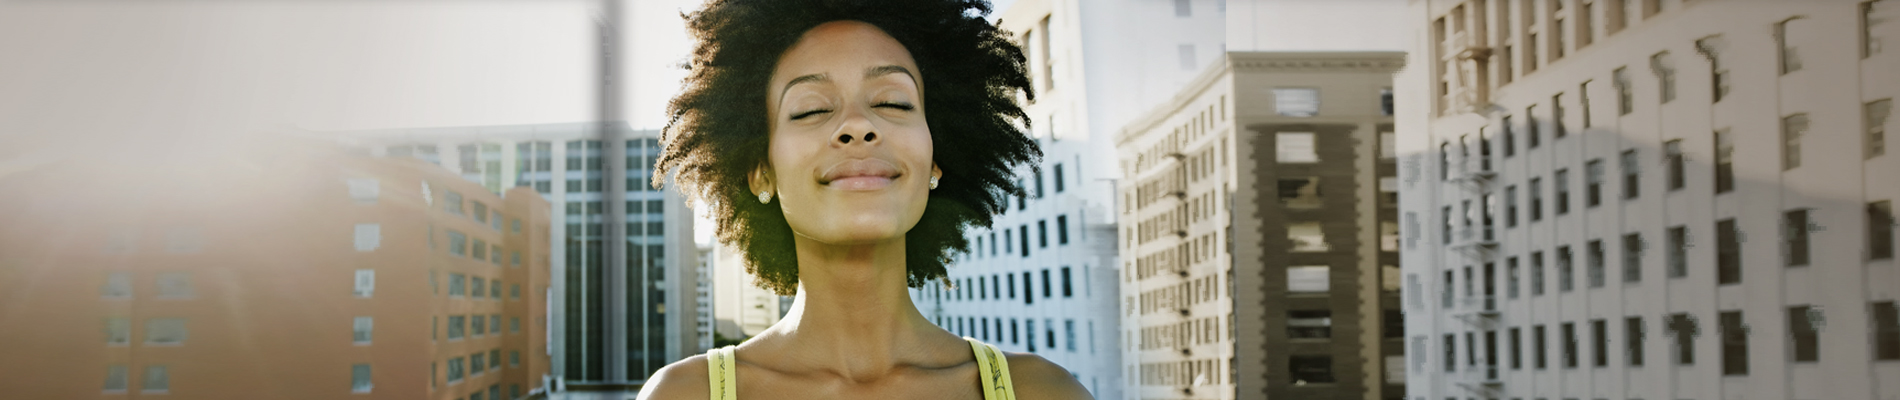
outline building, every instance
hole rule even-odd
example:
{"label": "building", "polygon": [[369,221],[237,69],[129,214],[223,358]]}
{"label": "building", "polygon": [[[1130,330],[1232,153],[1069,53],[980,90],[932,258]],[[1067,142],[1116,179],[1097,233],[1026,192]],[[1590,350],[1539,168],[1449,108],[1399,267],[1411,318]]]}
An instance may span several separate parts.
{"label": "building", "polygon": [[1770,2],[1661,0],[1563,1],[1412,1],[1407,24],[1418,36],[1398,85],[1399,111],[1405,307],[1412,399],[1742,399],[1900,399],[1900,352],[1899,275],[1895,274],[1892,206],[1900,167],[1886,139],[1900,55],[1880,46],[1900,39],[1897,1]]}
{"label": "building", "polygon": [[745,271],[744,261],[741,254],[724,243],[712,245],[712,280],[714,287],[714,330],[721,342],[737,343],[754,336],[777,323],[785,314],[780,305],[780,298],[791,298],[791,296],[779,296],[754,284],[755,278]]}
{"label": "building", "polygon": [[704,352],[697,337],[697,248],[692,235],[692,216],[678,191],[655,189],[649,184],[654,160],[659,153],[658,131],[630,131],[623,122],[368,130],[325,133],[369,149],[375,155],[395,158],[410,157],[437,163],[453,173],[492,190],[514,187],[530,187],[563,212],[550,236],[553,263],[562,266],[553,272],[555,330],[551,344],[555,359],[554,373],[570,388],[581,390],[635,389],[650,374],[668,363]]}
{"label": "building", "polygon": [[1161,399],[1341,398],[1383,399],[1403,397],[1404,375],[1388,372],[1404,363],[1398,311],[1394,160],[1387,144],[1392,134],[1390,74],[1403,64],[1402,52],[1229,52],[1170,100],[1128,126],[1116,139],[1124,182],[1119,189],[1123,358],[1130,398]]}
{"label": "building", "polygon": [[701,245],[697,247],[697,264],[695,268],[695,337],[698,342],[698,347],[707,349],[714,348],[714,295],[713,268],[714,264],[713,247]]}
{"label": "building", "polygon": [[9,398],[92,398],[161,397],[207,399],[275,398],[514,399],[541,392],[548,373],[546,304],[549,294],[549,204],[526,187],[496,194],[423,161],[376,158],[347,151],[326,140],[259,134],[250,137],[209,140],[140,139],[137,143],[109,143],[0,178],[0,252],[10,255],[0,262],[0,339],[11,362],[0,365],[0,383]]}

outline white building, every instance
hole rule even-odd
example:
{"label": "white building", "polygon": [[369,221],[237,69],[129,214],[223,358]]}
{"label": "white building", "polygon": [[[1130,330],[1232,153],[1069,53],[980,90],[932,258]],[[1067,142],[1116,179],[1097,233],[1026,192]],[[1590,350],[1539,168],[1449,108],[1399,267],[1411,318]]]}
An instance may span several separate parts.
{"label": "white building", "polygon": [[1895,271],[1892,202],[1900,193],[1900,165],[1887,138],[1893,96],[1900,91],[1900,52],[1881,47],[1900,40],[1898,1],[1814,1],[1563,0],[1533,1],[1410,1],[1406,28],[1415,35],[1407,70],[1397,77],[1404,280],[1410,397],[1414,399],[1897,399],[1900,379],[1900,274]]}
{"label": "white building", "polygon": [[369,149],[373,155],[418,158],[434,162],[494,191],[515,186],[533,187],[556,207],[558,227],[550,234],[552,259],[549,348],[554,360],[553,373],[574,387],[620,388],[636,385],[667,363],[704,352],[696,333],[697,248],[694,242],[692,215],[678,191],[654,189],[649,183],[654,158],[659,154],[657,130],[630,131],[624,123],[567,123],[523,125],[421,128],[328,132],[346,142]]}
{"label": "white building", "polygon": [[756,285],[756,279],[746,272],[742,256],[729,245],[715,243],[712,258],[712,281],[714,286],[713,317],[714,331],[723,339],[736,342],[752,337],[777,323],[785,313],[781,311],[780,301],[781,297]]}

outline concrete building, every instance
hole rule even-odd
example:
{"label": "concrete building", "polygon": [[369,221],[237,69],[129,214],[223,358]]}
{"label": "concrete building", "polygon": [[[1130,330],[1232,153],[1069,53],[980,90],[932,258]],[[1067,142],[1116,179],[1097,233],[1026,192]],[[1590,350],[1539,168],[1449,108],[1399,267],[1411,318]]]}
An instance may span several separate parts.
{"label": "concrete building", "polygon": [[102,144],[81,155],[10,173],[0,180],[0,251],[10,255],[0,262],[0,338],[10,362],[0,363],[0,397],[16,398],[369,399],[517,399],[541,392],[548,375],[546,302],[549,294],[549,204],[526,187],[496,194],[426,162],[371,157],[342,149],[327,140],[263,134],[231,139]]}
{"label": "concrete building", "polygon": [[715,299],[714,293],[713,270],[714,262],[713,247],[707,246],[698,246],[696,250],[698,255],[695,271],[695,337],[700,348],[714,348],[714,329],[715,323],[713,303]]}
{"label": "concrete building", "polygon": [[697,337],[697,248],[692,235],[692,216],[678,191],[654,189],[649,185],[653,162],[659,151],[657,130],[632,131],[619,122],[609,124],[583,123],[395,129],[324,133],[367,148],[375,155],[425,159],[493,191],[511,187],[531,187],[562,212],[550,237],[552,253],[554,290],[554,372],[572,389],[630,390],[667,363],[704,352]]}
{"label": "concrete building", "polygon": [[1390,74],[1402,66],[1403,54],[1395,52],[1230,52],[1169,101],[1128,126],[1117,138],[1122,171],[1120,219],[1122,342],[1130,398],[1161,399],[1337,398],[1385,399],[1403,396],[1404,375],[1389,372],[1403,360],[1397,305],[1396,209],[1391,181],[1395,168],[1388,143],[1392,132]]}
{"label": "concrete building", "polygon": [[781,297],[755,285],[755,279],[745,271],[744,262],[740,254],[730,246],[717,244],[714,251],[712,267],[714,291],[714,330],[722,339],[736,343],[756,335],[778,322],[785,313],[781,308]]}
{"label": "concrete building", "polygon": [[1398,76],[1399,110],[1405,301],[1412,399],[1900,399],[1900,337],[1892,210],[1900,168],[1887,139],[1900,55],[1881,46],[1900,39],[1900,5],[1893,0],[1808,2],[1647,0],[1556,1],[1411,1],[1407,25],[1416,36],[1407,69]]}

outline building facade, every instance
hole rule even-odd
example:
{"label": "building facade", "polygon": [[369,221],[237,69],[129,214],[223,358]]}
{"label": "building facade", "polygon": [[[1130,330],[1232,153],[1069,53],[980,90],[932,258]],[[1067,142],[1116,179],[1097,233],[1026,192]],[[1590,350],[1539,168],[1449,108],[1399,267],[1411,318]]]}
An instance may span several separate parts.
{"label": "building facade", "polygon": [[754,284],[755,278],[745,271],[744,259],[736,249],[725,244],[716,244],[710,248],[714,290],[713,331],[726,342],[737,343],[754,336],[777,323],[785,314],[780,298],[791,298],[791,296],[779,296]]}
{"label": "building facade", "polygon": [[191,158],[151,147],[117,144],[0,179],[5,227],[0,229],[0,249],[11,255],[0,269],[0,317],[10,328],[0,330],[11,361],[0,367],[0,385],[9,398],[119,398],[155,396],[202,399],[290,398],[515,399],[541,392],[548,377],[546,300],[549,293],[549,204],[527,188],[496,194],[425,162],[367,157],[315,138],[252,138],[157,145],[205,152]]}
{"label": "building facade", "polygon": [[692,216],[678,191],[657,189],[649,185],[654,160],[660,152],[657,130],[632,131],[620,122],[397,129],[327,133],[368,149],[373,154],[392,158],[413,157],[440,164],[443,168],[491,190],[518,187],[531,187],[559,210],[551,240],[555,291],[553,345],[555,372],[570,388],[615,390],[635,387],[665,364],[703,352],[698,331],[696,260],[699,254],[692,234]]}
{"label": "building facade", "polygon": [[1900,5],[1893,1],[1776,2],[1659,0],[1561,1],[1412,1],[1407,24],[1418,38],[1399,82],[1399,109],[1405,303],[1412,399],[1900,399],[1900,352],[1900,276],[1895,273],[1892,207],[1900,165],[1886,140],[1900,57],[1880,44],[1900,40]]}
{"label": "building facade", "polygon": [[1387,146],[1392,131],[1390,74],[1403,64],[1403,54],[1395,52],[1230,52],[1167,103],[1127,127],[1116,139],[1125,184],[1120,189],[1121,310],[1125,387],[1131,398],[1165,399],[1331,398],[1336,399],[1383,399],[1403,397],[1404,374],[1390,373],[1403,359],[1398,310],[1394,157]]}

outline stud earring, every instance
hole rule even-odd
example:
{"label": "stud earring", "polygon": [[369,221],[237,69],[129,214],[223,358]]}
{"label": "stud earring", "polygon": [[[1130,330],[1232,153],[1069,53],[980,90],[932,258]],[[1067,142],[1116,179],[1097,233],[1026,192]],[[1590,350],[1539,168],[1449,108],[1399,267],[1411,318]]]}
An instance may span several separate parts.
{"label": "stud earring", "polygon": [[938,186],[940,177],[936,177],[932,176],[929,181],[929,188],[935,190]]}
{"label": "stud earring", "polygon": [[767,191],[763,191],[758,194],[759,201],[763,204],[769,204],[770,200],[771,200],[772,196],[771,192]]}

